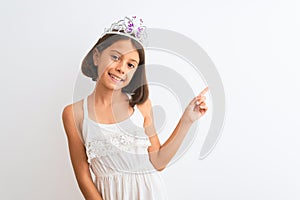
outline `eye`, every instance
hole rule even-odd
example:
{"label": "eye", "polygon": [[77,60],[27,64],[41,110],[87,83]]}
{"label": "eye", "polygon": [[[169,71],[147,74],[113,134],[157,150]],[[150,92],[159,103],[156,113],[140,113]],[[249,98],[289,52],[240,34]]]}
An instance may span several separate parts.
{"label": "eye", "polygon": [[116,61],[119,60],[119,56],[115,55],[111,55],[111,58]]}
{"label": "eye", "polygon": [[128,65],[130,68],[134,68],[135,66],[133,64],[129,63]]}

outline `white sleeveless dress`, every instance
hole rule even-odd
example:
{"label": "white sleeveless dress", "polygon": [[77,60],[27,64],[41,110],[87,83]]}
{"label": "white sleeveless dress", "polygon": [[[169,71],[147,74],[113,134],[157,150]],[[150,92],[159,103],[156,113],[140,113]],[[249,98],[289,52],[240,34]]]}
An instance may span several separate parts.
{"label": "white sleeveless dress", "polygon": [[165,185],[158,171],[155,170],[149,159],[147,148],[151,144],[143,129],[143,116],[135,106],[133,114],[127,119],[115,124],[100,124],[91,119],[88,114],[87,96],[83,100],[84,120],[83,118],[82,134],[90,167],[94,175],[93,181],[104,200],[167,200],[166,189]]}

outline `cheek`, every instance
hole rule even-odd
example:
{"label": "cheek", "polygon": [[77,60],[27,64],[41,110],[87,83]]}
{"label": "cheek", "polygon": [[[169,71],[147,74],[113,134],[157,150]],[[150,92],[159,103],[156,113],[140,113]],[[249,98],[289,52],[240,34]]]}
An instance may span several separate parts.
{"label": "cheek", "polygon": [[98,67],[98,76],[101,77],[103,76],[105,72],[105,68],[100,65]]}
{"label": "cheek", "polygon": [[104,72],[105,74],[105,72],[108,68],[112,66],[112,62],[110,62],[110,61],[106,59],[102,59],[102,61],[98,66],[98,73],[101,77],[103,74]]}
{"label": "cheek", "polygon": [[130,80],[135,74],[136,70],[133,70],[128,72],[128,77],[130,77]]}
{"label": "cheek", "polygon": [[129,71],[127,74],[127,78],[125,82],[128,83],[131,81],[135,73],[135,71]]}

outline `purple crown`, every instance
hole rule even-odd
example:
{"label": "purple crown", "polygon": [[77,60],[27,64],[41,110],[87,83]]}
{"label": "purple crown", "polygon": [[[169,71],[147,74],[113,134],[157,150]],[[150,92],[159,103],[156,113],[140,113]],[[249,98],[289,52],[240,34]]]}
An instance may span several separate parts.
{"label": "purple crown", "polygon": [[106,28],[104,29],[104,33],[101,35],[103,36],[110,33],[117,34],[125,35],[129,37],[134,39],[143,45],[145,45],[147,37],[146,28],[143,24],[143,20],[141,19],[139,19],[135,16],[134,16],[130,19],[129,17],[125,17],[123,20],[119,20],[119,21],[112,24],[110,28]]}

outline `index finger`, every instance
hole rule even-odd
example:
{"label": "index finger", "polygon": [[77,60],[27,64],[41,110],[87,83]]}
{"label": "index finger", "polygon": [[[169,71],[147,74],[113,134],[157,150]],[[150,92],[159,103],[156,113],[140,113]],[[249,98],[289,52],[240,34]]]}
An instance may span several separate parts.
{"label": "index finger", "polygon": [[198,96],[201,96],[205,94],[208,90],[208,86],[203,90],[202,90]]}

